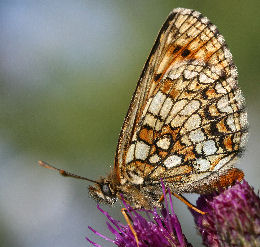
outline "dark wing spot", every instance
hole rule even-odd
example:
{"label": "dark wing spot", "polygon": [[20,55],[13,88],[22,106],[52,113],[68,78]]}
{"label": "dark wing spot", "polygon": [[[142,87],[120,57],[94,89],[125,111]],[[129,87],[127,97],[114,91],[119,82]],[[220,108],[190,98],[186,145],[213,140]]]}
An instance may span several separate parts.
{"label": "dark wing spot", "polygon": [[177,45],[173,51],[172,53],[174,54],[174,53],[178,52],[181,48],[181,46]]}
{"label": "dark wing spot", "polygon": [[228,77],[226,72],[223,68],[221,71],[220,80],[222,80],[222,81],[227,79],[227,77]]}
{"label": "dark wing spot", "polygon": [[217,136],[221,135],[221,134],[218,129],[216,125],[216,122],[211,122],[210,125],[210,131],[212,136]]}
{"label": "dark wing spot", "polygon": [[201,95],[203,99],[207,100],[208,98],[207,92],[208,88],[206,88],[202,90]]}
{"label": "dark wing spot", "polygon": [[160,74],[156,74],[154,77],[155,82],[156,81],[161,77],[162,73],[158,73]]}
{"label": "dark wing spot", "polygon": [[190,50],[186,49],[182,52],[181,56],[182,54],[182,57],[186,57],[192,52]]}

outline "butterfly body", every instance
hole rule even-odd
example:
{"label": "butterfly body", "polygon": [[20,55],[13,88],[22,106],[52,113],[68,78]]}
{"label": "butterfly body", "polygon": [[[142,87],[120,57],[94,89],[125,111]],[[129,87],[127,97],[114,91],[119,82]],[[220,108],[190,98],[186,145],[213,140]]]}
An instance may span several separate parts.
{"label": "butterfly body", "polygon": [[121,131],[118,143],[113,172],[106,178],[102,178],[94,187],[89,187],[90,195],[96,199],[112,204],[122,195],[128,203],[137,208],[149,208],[160,205],[158,201],[161,195],[161,178],[174,193],[198,193],[205,194],[233,184],[234,181],[243,179],[243,172],[235,168],[234,165],[246,144],[247,128],[247,117],[242,94],[237,81],[237,71],[223,37],[209,20],[198,12],[193,10],[177,8],[171,12],[161,30],[145,65],[139,80]]}

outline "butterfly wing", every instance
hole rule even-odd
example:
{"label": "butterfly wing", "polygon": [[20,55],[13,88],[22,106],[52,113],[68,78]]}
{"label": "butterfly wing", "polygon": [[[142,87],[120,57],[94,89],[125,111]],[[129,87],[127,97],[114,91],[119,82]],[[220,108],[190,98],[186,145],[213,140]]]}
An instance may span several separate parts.
{"label": "butterfly wing", "polygon": [[233,164],[245,143],[246,138],[247,118],[244,108],[244,99],[237,85],[237,73],[236,68],[232,61],[232,56],[225,44],[224,38],[219,34],[217,28],[205,17],[196,11],[178,8],[172,11],[162,28],[143,70],[133,97],[120,134],[115,161],[115,169],[121,182],[128,182],[134,184],[148,184],[159,183],[161,178],[170,183],[176,192],[196,192],[194,184],[206,178],[210,178],[225,172],[233,168]]}
{"label": "butterfly wing", "polygon": [[158,61],[162,56],[163,52],[165,52],[166,45],[162,45],[165,43],[164,35],[168,35],[166,31],[172,23],[177,13],[176,12],[172,12],[167,19],[160,31],[154,45],[148,58],[146,62],[140,77],[138,81],[136,89],[134,93],[126,116],[122,127],[118,143],[115,160],[115,168],[117,169],[124,164],[124,158],[133,136],[133,134],[136,129],[137,125],[140,120],[142,109],[153,91],[157,81],[159,80],[160,74],[157,74]]}

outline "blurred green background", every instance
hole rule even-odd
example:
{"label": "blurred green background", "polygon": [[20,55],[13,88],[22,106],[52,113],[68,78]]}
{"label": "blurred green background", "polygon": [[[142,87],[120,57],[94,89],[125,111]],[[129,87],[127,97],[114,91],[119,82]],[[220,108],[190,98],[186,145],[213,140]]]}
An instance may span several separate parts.
{"label": "blurred green background", "polygon": [[[96,203],[88,198],[87,183],[63,178],[55,173],[37,166],[37,160],[42,159],[50,162],[56,166],[93,179],[108,173],[113,162],[119,132],[138,78],[160,28],[170,11],[177,7],[193,8],[203,13],[217,26],[229,45],[239,72],[239,82],[246,98],[250,124],[250,136],[247,151],[238,166],[245,171],[245,179],[258,190],[260,172],[258,159],[260,119],[259,115],[260,99],[260,68],[260,29],[259,0],[212,1],[154,1],[116,1],[50,0],[42,1],[0,1],[0,172],[0,242],[1,247],[14,247],[90,246],[83,237],[87,236],[101,244],[104,242],[86,228],[90,225],[102,233],[107,234],[104,216],[96,210]],[[195,246],[201,246],[201,239],[196,233],[193,220],[185,205],[175,200],[176,212],[189,241]],[[123,219],[119,214],[120,203],[113,209],[104,206],[116,219]],[[193,203],[198,195],[186,195]],[[107,243],[103,246],[112,246]]]}

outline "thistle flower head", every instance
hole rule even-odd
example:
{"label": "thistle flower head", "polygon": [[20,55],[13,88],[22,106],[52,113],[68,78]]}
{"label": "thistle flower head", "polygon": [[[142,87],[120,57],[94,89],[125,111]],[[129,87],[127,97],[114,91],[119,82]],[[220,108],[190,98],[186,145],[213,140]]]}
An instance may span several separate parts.
{"label": "thistle flower head", "polygon": [[197,207],[208,214],[200,215],[192,210],[197,227],[201,234],[203,239],[203,243],[207,246],[214,247],[228,247],[232,246],[241,247],[260,246],[260,198],[255,193],[252,187],[244,180],[242,183],[237,183],[232,187],[218,194],[205,195],[200,197],[197,202]]}
{"label": "thistle flower head", "polygon": [[[153,211],[149,210],[135,210],[128,205],[123,201],[127,210],[128,215],[131,219],[133,228],[137,235],[139,242],[139,247],[182,247],[191,246],[187,241],[185,237],[182,232],[180,224],[173,210],[172,199],[170,193],[167,201],[166,192],[164,185],[162,184],[163,191],[165,200],[165,208],[162,209],[160,214],[154,209]],[[117,247],[136,247],[137,245],[135,238],[132,231],[129,226],[130,225],[125,224],[125,225],[114,219],[106,212],[98,206],[98,209],[106,216],[109,221],[107,224],[109,230],[114,236],[114,240],[106,237],[94,230],[93,228],[89,227],[95,234],[109,241],[114,243]],[[101,247],[87,238],[86,238],[89,242],[95,246]],[[142,216],[140,212],[146,213],[146,217]]]}

